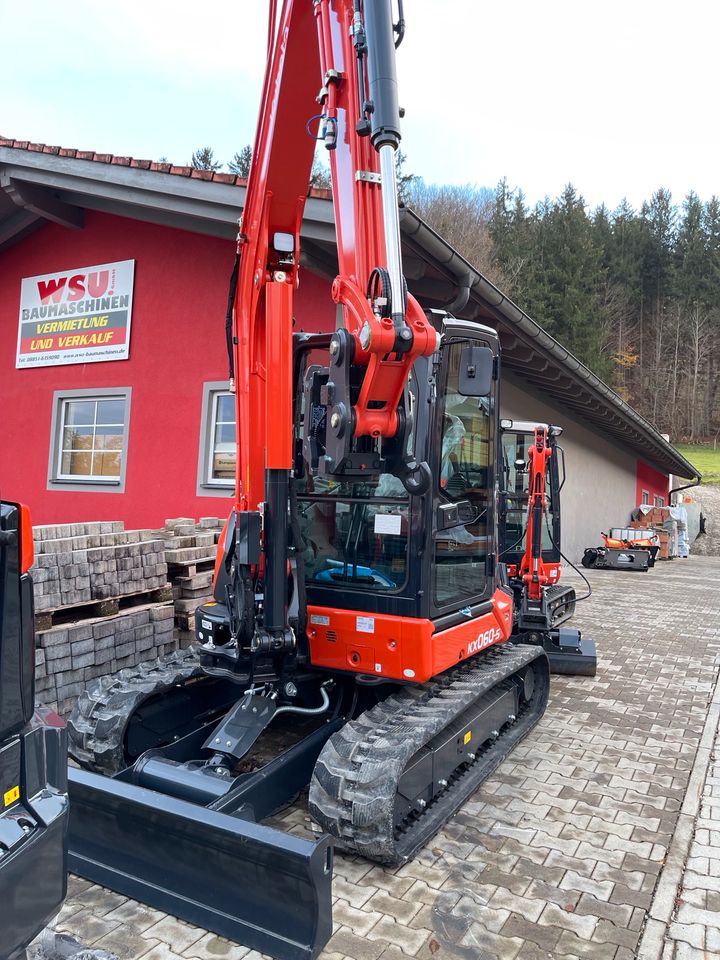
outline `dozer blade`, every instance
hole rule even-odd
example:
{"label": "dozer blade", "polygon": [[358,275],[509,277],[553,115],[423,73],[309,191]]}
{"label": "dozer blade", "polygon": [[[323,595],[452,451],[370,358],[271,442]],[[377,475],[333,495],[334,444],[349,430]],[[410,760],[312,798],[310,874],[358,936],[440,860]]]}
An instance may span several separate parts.
{"label": "dozer blade", "polygon": [[311,841],[151,790],[75,768],[69,768],[70,803],[69,860],[71,872],[280,960],[301,960],[316,958],[332,933],[331,883],[332,873],[332,847],[328,836]]}
{"label": "dozer blade", "polygon": [[543,645],[549,661],[551,674],[557,674],[587,676],[595,676],[597,671],[597,653],[595,641],[590,638],[584,636],[577,630],[565,628],[561,628],[544,636]]}

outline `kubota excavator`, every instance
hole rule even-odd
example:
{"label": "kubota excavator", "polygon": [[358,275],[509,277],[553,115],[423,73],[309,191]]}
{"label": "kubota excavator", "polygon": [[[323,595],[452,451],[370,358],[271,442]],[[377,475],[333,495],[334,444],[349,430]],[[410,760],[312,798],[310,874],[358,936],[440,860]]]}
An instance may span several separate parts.
{"label": "kubota excavator", "polygon": [[[406,29],[401,6],[395,23],[391,0],[285,0],[277,18],[271,5],[268,63],[240,233],[228,340],[237,412],[237,497],[218,551],[213,602],[197,610],[197,648],[92,684],[80,698],[70,724],[72,754],[87,770],[71,769],[71,868],[85,876],[277,957],[315,957],[330,934],[331,839],[347,850],[391,865],[409,859],[432,837],[543,715],[549,693],[548,660],[541,645],[506,643],[513,632],[513,598],[499,560],[496,500],[502,472],[498,413],[499,343],[495,330],[438,312],[425,314],[403,278],[395,164],[401,134],[394,52]],[[340,272],[329,290],[338,312],[338,329],[319,334],[293,334],[293,301],[300,278],[300,230],[316,139],[329,150]],[[259,824],[309,783],[309,810],[325,834],[313,842]]]}
{"label": "kubota excavator", "polygon": [[542,645],[548,656],[551,673],[595,676],[597,668],[597,655],[594,640],[582,636],[580,631],[563,625],[573,616],[577,599],[574,586],[559,583],[561,572],[561,525],[560,494],[565,481],[564,452],[558,441],[563,429],[557,425],[502,419],[501,428],[504,484],[501,494],[499,531],[501,559],[505,566],[514,597],[514,640]]}

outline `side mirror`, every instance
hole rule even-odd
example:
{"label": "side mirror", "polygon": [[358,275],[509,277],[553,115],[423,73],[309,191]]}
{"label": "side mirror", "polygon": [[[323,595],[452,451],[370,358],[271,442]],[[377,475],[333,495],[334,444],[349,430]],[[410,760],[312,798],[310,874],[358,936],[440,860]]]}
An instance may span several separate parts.
{"label": "side mirror", "polygon": [[493,375],[493,353],[489,348],[471,344],[464,346],[461,353],[458,386],[458,390],[461,395],[471,397],[483,397],[488,395],[491,390]]}

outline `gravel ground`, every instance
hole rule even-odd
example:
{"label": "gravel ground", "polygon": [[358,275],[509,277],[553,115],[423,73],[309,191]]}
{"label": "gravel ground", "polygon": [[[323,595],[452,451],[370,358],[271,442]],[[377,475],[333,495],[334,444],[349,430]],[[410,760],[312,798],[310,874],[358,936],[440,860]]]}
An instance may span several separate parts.
{"label": "gravel ground", "polygon": [[689,491],[694,500],[700,504],[702,512],[707,519],[706,524],[707,533],[698,537],[691,547],[691,553],[695,555],[720,556],[720,485],[706,484]]}

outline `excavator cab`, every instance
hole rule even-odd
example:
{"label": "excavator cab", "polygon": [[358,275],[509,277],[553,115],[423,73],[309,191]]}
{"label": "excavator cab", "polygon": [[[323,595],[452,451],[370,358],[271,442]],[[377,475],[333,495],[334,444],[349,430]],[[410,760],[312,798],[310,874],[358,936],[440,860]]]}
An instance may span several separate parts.
{"label": "excavator cab", "polygon": [[64,724],[57,715],[43,707],[34,707],[35,644],[32,580],[29,571],[33,561],[32,536],[29,511],[19,504],[1,501],[0,506],[0,960],[17,958],[63,904],[67,883],[67,857],[66,840],[68,809],[66,762],[67,748]]}
{"label": "excavator cab", "polygon": [[[317,469],[325,454],[326,408],[314,385],[329,378],[327,336],[317,335],[296,337],[295,474],[303,550],[302,563],[308,609],[333,608],[434,621],[456,616],[459,609],[488,601],[494,590],[494,560],[495,400],[498,345],[495,331],[446,316],[441,320],[442,344],[433,356],[416,359],[403,398],[403,424],[398,436],[387,444],[363,437],[357,446],[364,452],[353,475],[329,476]],[[342,669],[349,668],[345,648],[312,630],[309,635],[313,662]],[[350,660],[359,672],[375,672],[376,659],[366,662]],[[409,483],[405,455],[411,449],[414,457]],[[403,669],[414,669],[408,661]]]}
{"label": "excavator cab", "polygon": [[[500,425],[502,471],[501,506],[499,521],[499,541],[502,560],[507,566],[510,578],[515,575],[525,550],[526,519],[528,503],[528,470],[529,450],[534,441],[535,422],[501,419]],[[542,533],[542,559],[547,564],[550,583],[556,583],[560,576],[561,511],[560,494],[565,481],[565,467],[564,452],[557,442],[562,433],[562,427],[548,424],[548,442],[554,454],[548,460],[546,478],[547,511]]]}

